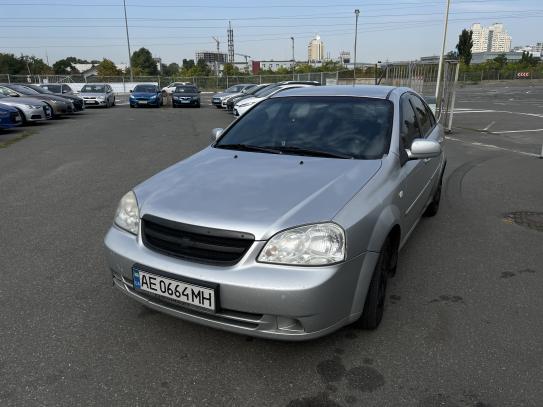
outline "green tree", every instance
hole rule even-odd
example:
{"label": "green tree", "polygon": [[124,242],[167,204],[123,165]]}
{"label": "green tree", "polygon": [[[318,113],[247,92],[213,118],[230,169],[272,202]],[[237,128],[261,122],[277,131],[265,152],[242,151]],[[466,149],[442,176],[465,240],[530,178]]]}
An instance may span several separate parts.
{"label": "green tree", "polygon": [[158,75],[158,69],[157,64],[153,58],[151,52],[147,49],[143,47],[133,53],[131,58],[132,66],[135,75]]}
{"label": "green tree", "polygon": [[196,67],[196,72],[197,72],[199,76],[210,76],[212,72],[211,68],[208,65],[203,59],[199,59],[197,62]]}
{"label": "green tree", "polygon": [[176,63],[171,63],[167,65],[166,64],[162,64],[162,74],[166,76],[173,76],[178,75],[180,68],[178,64]]}
{"label": "green tree", "polygon": [[187,70],[195,67],[195,61],[192,59],[183,59],[182,64],[182,68]]}
{"label": "green tree", "polygon": [[122,74],[122,73],[111,60],[105,58],[98,64],[97,68],[97,72],[99,76],[118,76]]}
{"label": "green tree", "polygon": [[16,74],[23,74],[29,72],[25,72],[26,67],[23,61],[19,58],[12,54],[6,54],[0,53],[0,72],[3,73],[15,75]]}
{"label": "green tree", "polygon": [[508,61],[506,56],[503,52],[502,54],[500,54],[492,60],[495,62],[497,69],[502,69],[506,65]]}
{"label": "green tree", "polygon": [[459,40],[456,46],[459,58],[464,64],[469,66],[472,58],[473,37],[473,32],[470,30],[463,29],[459,36]]}
{"label": "green tree", "polygon": [[74,72],[75,71],[75,67],[73,66],[72,62],[68,61],[68,59],[63,59],[56,61],[52,66],[54,73],[62,75],[63,74],[69,74]]}
{"label": "green tree", "polygon": [[525,66],[537,66],[540,61],[541,60],[537,58],[532,55],[528,52],[523,50],[521,58],[519,61],[519,64]]}

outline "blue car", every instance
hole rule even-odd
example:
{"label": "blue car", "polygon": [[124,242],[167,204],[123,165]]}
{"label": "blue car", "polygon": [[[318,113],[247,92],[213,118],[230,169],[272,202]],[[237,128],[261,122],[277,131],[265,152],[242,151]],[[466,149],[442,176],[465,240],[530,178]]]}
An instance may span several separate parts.
{"label": "blue car", "polygon": [[0,129],[8,129],[13,127],[18,126],[22,123],[22,119],[17,109],[10,106],[4,104],[0,104]]}
{"label": "blue car", "polygon": [[153,84],[138,84],[134,89],[130,91],[131,93],[129,100],[131,108],[142,106],[150,106],[159,107],[163,104],[162,93],[158,86]]}

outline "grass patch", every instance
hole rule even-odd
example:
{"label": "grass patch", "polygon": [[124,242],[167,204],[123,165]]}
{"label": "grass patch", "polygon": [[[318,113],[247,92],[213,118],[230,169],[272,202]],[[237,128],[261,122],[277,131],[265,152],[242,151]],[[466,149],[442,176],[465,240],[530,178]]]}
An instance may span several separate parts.
{"label": "grass patch", "polygon": [[35,134],[35,132],[31,132],[31,131],[26,130],[11,139],[4,141],[0,141],[0,148],[6,148],[13,144],[25,139],[26,138]]}

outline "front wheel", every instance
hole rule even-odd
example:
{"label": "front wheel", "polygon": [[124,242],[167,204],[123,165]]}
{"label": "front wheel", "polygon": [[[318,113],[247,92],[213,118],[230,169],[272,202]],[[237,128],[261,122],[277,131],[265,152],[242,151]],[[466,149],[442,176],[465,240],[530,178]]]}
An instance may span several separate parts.
{"label": "front wheel", "polygon": [[387,239],[378,258],[366,297],[363,312],[357,324],[362,328],[372,330],[378,327],[383,317],[387,283],[388,279],[391,250],[390,239]]}
{"label": "front wheel", "polygon": [[441,196],[442,186],[443,175],[441,175],[438,185],[430,203],[423,214],[423,216],[430,217],[434,216],[438,213],[439,209]]}
{"label": "front wheel", "polygon": [[112,104],[113,107],[116,106],[116,101],[114,96]]}

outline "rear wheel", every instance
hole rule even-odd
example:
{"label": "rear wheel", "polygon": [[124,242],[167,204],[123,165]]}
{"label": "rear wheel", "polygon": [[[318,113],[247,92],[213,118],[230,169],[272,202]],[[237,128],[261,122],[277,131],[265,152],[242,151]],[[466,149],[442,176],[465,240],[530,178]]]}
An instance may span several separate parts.
{"label": "rear wheel", "polygon": [[113,99],[112,106],[116,106],[115,96]]}
{"label": "rear wheel", "polygon": [[391,259],[391,248],[390,239],[387,238],[377,261],[367,294],[362,315],[357,323],[362,328],[372,330],[378,327],[382,319],[384,311],[384,307],[386,296],[386,291]]}

